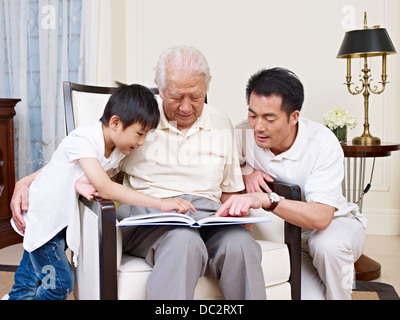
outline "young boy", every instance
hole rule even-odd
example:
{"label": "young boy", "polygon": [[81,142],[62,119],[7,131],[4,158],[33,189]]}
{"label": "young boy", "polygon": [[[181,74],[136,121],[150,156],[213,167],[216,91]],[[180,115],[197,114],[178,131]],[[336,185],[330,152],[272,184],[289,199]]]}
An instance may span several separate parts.
{"label": "young boy", "polygon": [[195,209],[192,204],[182,199],[161,199],[142,194],[112,181],[108,176],[122,159],[144,143],[147,132],[157,126],[160,118],[157,102],[152,93],[144,86],[118,84],[119,88],[111,95],[100,121],[93,126],[77,128],[64,139],[54,153],[50,161],[41,171],[30,186],[29,193],[29,210],[24,216],[25,221],[21,221],[21,217],[13,217],[17,229],[24,234],[24,254],[14,279],[15,283],[9,295],[9,300],[36,299],[66,299],[73,289],[74,278],[72,268],[64,252],[68,246],[71,250],[76,264],[80,240],[80,227],[78,211],[78,197],[74,187],[75,181],[84,175],[98,192],[101,197],[128,204],[156,208],[162,211],[175,210],[182,213]]}

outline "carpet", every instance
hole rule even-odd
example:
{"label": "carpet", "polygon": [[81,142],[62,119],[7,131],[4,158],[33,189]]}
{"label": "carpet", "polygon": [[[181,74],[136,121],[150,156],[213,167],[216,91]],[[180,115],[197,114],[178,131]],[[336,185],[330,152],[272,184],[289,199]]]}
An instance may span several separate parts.
{"label": "carpet", "polygon": [[362,291],[353,291],[352,296],[352,300],[380,300],[379,296],[376,292]]}
{"label": "carpet", "polygon": [[[4,295],[9,293],[13,285],[14,281],[14,272],[8,271],[0,271],[0,300]],[[3,267],[2,270],[4,270]]]}
{"label": "carpet", "polygon": [[356,281],[356,288],[353,292],[353,297],[352,295],[353,300],[400,300],[400,298],[394,288],[394,287],[388,284],[379,282],[369,281]]}

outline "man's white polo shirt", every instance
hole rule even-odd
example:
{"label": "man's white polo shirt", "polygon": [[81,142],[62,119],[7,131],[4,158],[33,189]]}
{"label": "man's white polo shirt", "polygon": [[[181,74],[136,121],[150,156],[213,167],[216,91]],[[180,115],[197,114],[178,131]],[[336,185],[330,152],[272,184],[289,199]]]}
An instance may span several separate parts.
{"label": "man's white polo shirt", "polygon": [[342,192],[342,182],[344,175],[344,158],[343,151],[337,139],[329,129],[322,125],[300,116],[298,124],[298,132],[295,141],[289,150],[275,156],[269,149],[263,149],[257,146],[255,142],[254,133],[247,120],[240,122],[236,127],[236,134],[240,161],[255,169],[264,171],[276,180],[296,184],[301,186],[302,200],[308,202],[316,202],[326,204],[336,208],[335,217],[342,216],[352,213],[366,226],[367,222],[366,218],[360,213],[357,205],[353,203],[348,203]]}

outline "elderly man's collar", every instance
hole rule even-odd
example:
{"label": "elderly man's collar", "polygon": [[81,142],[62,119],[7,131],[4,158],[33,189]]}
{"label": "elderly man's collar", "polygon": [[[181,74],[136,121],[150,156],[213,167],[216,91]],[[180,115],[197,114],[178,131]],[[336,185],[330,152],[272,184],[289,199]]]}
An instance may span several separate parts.
{"label": "elderly man's collar", "polygon": [[[192,126],[192,128],[197,128],[199,131],[200,129],[207,130],[211,130],[212,128],[212,124],[208,116],[207,115],[207,104],[205,104],[204,107],[203,111],[200,117],[197,118],[197,119]],[[162,104],[162,99],[158,96],[157,99],[159,103],[160,116],[160,120],[159,124],[157,128],[162,130],[164,129],[168,129],[172,127],[175,128],[177,127],[176,122],[170,121],[167,118],[163,109]]]}

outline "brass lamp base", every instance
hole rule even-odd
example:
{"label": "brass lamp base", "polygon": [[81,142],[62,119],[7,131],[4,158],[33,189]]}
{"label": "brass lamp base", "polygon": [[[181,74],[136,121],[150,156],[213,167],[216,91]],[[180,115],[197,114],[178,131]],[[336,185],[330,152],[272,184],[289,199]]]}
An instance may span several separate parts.
{"label": "brass lamp base", "polygon": [[352,141],[353,145],[379,145],[381,144],[381,140],[377,137],[367,136],[362,136],[360,137],[354,137]]}
{"label": "brass lamp base", "polygon": [[[370,126],[368,122],[368,117],[366,116],[365,115],[364,130],[360,137],[354,137],[352,141],[353,145],[361,145],[366,146],[375,145],[379,145],[382,143],[381,142],[380,138],[372,136],[369,129]],[[366,100],[365,108],[365,112],[367,115],[368,111],[367,107],[368,105],[368,100]]]}

